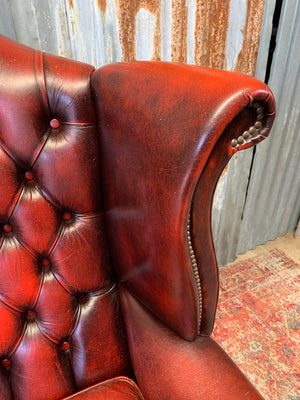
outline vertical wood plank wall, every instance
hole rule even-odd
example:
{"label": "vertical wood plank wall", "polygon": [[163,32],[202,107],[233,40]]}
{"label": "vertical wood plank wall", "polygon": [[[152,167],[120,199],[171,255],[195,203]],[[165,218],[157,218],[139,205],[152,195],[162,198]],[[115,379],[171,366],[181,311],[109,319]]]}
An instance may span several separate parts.
{"label": "vertical wood plank wall", "polygon": [[[24,2],[19,0],[0,0],[1,13],[0,18],[0,32],[27,45],[50,52],[86,62],[99,67],[110,62],[138,60],[156,60],[184,62],[205,66],[240,71],[264,79],[270,38],[275,0],[28,0]],[[288,204],[291,210],[276,217],[277,204],[283,204],[289,190],[283,179],[277,182],[276,200],[267,219],[262,218],[268,207],[267,203],[272,197],[272,184],[265,185],[265,178],[271,182],[276,174],[276,161],[273,154],[278,155],[282,140],[273,138],[271,153],[266,142],[264,148],[256,152],[251,175],[252,150],[238,154],[229,164],[228,169],[223,173],[216,191],[213,209],[213,227],[216,250],[219,263],[223,265],[234,258],[236,254],[294,228],[297,210],[299,215],[299,201],[293,197]],[[281,167],[285,170],[292,148],[285,143]],[[294,129],[290,120],[275,128],[276,136],[280,137],[282,129]],[[271,82],[277,89],[276,95],[280,97],[281,86],[276,84],[276,72],[274,68]],[[284,223],[277,222],[276,230],[271,218],[284,219]],[[287,8],[293,9],[293,0],[287,0]],[[262,167],[271,170],[267,176]],[[264,160],[268,160],[271,166],[266,166]],[[294,110],[294,119],[299,114]],[[294,0],[294,9],[298,1]],[[262,194],[258,198],[256,192]]]}

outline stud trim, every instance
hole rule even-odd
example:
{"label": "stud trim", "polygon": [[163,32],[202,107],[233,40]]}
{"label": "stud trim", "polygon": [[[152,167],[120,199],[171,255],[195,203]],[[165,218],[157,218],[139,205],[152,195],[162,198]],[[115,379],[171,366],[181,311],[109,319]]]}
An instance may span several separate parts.
{"label": "stud trim", "polygon": [[201,281],[200,279],[199,270],[192,243],[191,234],[190,218],[190,214],[189,213],[187,224],[187,232],[188,246],[190,258],[195,279],[198,292],[199,315],[199,319],[198,334],[200,334],[201,321],[203,308],[202,295]]}
{"label": "stud trim", "polygon": [[232,139],[231,144],[232,148],[237,148],[242,145],[249,143],[253,140],[261,136],[260,131],[262,127],[262,122],[261,122],[264,118],[264,107],[258,103],[254,103],[254,104],[250,106],[255,109],[257,114],[256,117],[256,121],[253,125],[249,127],[249,129],[243,132],[238,138]]}

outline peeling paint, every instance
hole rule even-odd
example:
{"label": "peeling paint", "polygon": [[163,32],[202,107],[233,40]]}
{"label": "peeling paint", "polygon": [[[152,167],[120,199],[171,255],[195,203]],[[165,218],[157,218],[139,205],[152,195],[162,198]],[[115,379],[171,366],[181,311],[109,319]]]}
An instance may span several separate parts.
{"label": "peeling paint", "polygon": [[227,37],[229,22],[230,0],[196,0],[196,11],[195,34],[195,63],[198,65],[216,68],[226,69],[226,57]]}
{"label": "peeling paint", "polygon": [[138,11],[143,8],[153,13],[156,17],[155,32],[153,40],[154,42],[153,48],[154,50],[152,58],[156,59],[160,59],[161,47],[160,41],[161,35],[160,30],[161,0],[116,0],[119,31],[119,37],[122,50],[122,61],[132,61],[136,60],[135,35],[135,21]]}
{"label": "peeling paint", "polygon": [[188,9],[186,5],[186,0],[172,0],[172,34],[171,53],[171,57],[172,61],[177,62],[187,62],[187,25]]}
{"label": "peeling paint", "polygon": [[235,70],[241,72],[254,76],[256,68],[261,29],[263,20],[264,6],[265,0],[247,0],[247,14],[246,21],[243,44],[242,50],[239,53]]}

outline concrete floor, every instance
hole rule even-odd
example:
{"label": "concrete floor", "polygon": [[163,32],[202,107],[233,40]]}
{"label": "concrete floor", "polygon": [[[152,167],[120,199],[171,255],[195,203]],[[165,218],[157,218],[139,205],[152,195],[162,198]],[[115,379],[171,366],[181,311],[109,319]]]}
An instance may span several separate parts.
{"label": "concrete floor", "polygon": [[[300,264],[300,236],[295,237],[294,233],[289,233],[284,236],[278,238],[272,241],[267,242],[265,245],[259,245],[256,249],[247,251],[245,254],[238,255],[238,256],[233,263],[239,262],[256,256],[276,248],[281,251],[285,253],[289,258],[293,259],[296,263]],[[231,265],[231,263],[227,265]]]}

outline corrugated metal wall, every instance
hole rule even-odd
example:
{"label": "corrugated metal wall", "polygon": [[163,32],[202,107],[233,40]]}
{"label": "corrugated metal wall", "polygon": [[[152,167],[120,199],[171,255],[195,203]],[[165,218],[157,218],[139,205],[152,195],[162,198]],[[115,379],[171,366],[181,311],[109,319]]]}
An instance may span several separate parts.
{"label": "corrugated metal wall", "polygon": [[148,60],[158,60],[194,63],[212,67],[235,69],[248,73],[253,73],[255,69],[264,5],[264,0],[237,0],[89,0],[29,0],[25,1],[15,0],[0,0],[1,10],[1,31],[22,42],[37,48],[70,57],[99,66],[115,61]]}
{"label": "corrugated metal wall", "polygon": [[[248,249],[253,248],[253,242],[249,236],[245,236],[246,249],[241,251],[239,246],[240,242],[241,228],[245,225],[245,221],[243,217],[246,198],[249,194],[250,181],[254,180],[251,172],[254,149],[236,153],[231,160],[228,165],[227,173],[222,176],[220,180],[215,193],[212,217],[213,233],[218,262],[221,265],[226,265],[229,261],[233,261],[236,256],[239,252],[244,252]],[[265,4],[261,35],[259,39],[259,51],[255,74],[255,76],[263,81],[266,73],[270,42],[273,24],[273,16],[275,8],[276,0],[266,0]],[[256,217],[256,210],[258,205],[256,204],[252,209],[252,217],[246,226],[249,231],[253,232],[253,222]],[[254,238],[259,238],[259,232],[254,232]],[[256,187],[257,183],[254,182],[253,186]]]}
{"label": "corrugated metal wall", "polygon": [[[240,71],[254,75],[257,63],[257,76],[263,80],[266,68],[275,0],[101,0],[0,0],[0,32],[23,43],[39,49],[90,63],[98,67],[108,63],[123,60],[154,60],[175,61]],[[296,192],[298,175],[296,177],[297,151],[295,147],[297,137],[297,120],[299,111],[294,104],[298,92],[294,90],[294,98],[289,87],[297,88],[297,67],[291,60],[293,39],[298,33],[295,13],[293,21],[289,19],[298,6],[296,1],[287,0],[284,7],[286,17],[282,17],[280,36],[281,50],[276,50],[270,83],[279,101],[279,117],[271,139],[255,153],[251,175],[252,151],[241,152],[230,162],[227,172],[223,174],[215,195],[213,211],[213,228],[219,262],[223,264],[234,258],[236,254],[294,228],[295,222],[299,215],[299,197]],[[287,73],[291,78],[290,86],[283,83]],[[285,62],[281,59],[283,50]]]}
{"label": "corrugated metal wall", "polygon": [[285,0],[283,3],[277,38],[277,43],[273,59],[269,82],[268,83],[276,96],[278,111],[274,127],[270,138],[259,145],[256,149],[247,198],[239,236],[238,251],[242,253],[248,249],[284,234],[295,229],[300,216],[300,70],[300,2],[296,0]]}

